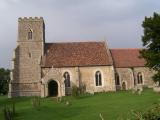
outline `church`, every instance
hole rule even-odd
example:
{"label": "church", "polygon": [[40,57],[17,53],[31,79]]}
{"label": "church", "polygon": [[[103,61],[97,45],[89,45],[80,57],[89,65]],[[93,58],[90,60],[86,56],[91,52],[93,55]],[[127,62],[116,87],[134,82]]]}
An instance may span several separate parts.
{"label": "church", "polygon": [[72,94],[72,87],[76,86],[79,88],[85,88],[85,92],[89,93],[100,92],[116,91],[121,90],[129,90],[139,86],[152,87],[154,83],[153,84],[152,78],[154,71],[150,70],[144,66],[146,61],[138,56],[140,56],[139,52],[141,49],[134,48],[124,49],[110,49],[105,41],[89,42],[78,42],[56,43],[45,43],[45,26],[44,21],[42,17],[29,18],[25,17],[18,19],[18,32],[17,45],[13,52],[13,58],[11,62],[12,67],[10,76],[11,78],[9,86],[9,90],[8,97],[29,96],[36,96],[45,97],[52,96],[57,97],[64,96]]}

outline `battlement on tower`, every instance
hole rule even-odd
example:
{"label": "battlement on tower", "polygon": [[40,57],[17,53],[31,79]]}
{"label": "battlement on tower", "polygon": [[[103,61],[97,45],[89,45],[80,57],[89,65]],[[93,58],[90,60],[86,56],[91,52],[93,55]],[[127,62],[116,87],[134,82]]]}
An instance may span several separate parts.
{"label": "battlement on tower", "polygon": [[19,23],[21,21],[44,21],[43,18],[44,17],[19,17],[18,19]]}

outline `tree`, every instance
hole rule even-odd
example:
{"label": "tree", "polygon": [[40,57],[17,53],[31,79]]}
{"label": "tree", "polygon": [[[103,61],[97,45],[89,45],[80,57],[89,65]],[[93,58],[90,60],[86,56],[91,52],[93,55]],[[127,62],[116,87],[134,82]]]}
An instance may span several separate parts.
{"label": "tree", "polygon": [[10,70],[2,68],[0,68],[0,94],[4,94],[3,95],[8,93],[8,86],[10,78]]}
{"label": "tree", "polygon": [[156,73],[153,77],[153,79],[155,82],[159,82],[160,84],[160,14],[156,13],[154,13],[152,17],[145,17],[145,19],[142,24],[142,26],[144,29],[144,35],[142,37],[143,46],[146,48],[140,51],[141,57],[143,57],[146,61],[146,62],[145,66],[156,71]]}

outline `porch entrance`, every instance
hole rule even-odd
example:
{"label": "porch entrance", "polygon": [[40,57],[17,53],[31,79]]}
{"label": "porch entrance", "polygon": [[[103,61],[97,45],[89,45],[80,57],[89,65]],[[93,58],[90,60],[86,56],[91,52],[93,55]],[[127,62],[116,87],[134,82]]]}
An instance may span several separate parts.
{"label": "porch entrance", "polygon": [[58,94],[58,85],[56,81],[52,80],[48,83],[48,96],[56,97]]}

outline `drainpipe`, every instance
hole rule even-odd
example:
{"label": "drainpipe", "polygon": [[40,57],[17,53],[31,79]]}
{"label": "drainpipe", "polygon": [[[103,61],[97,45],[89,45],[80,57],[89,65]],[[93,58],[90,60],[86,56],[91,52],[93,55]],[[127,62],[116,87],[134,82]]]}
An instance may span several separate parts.
{"label": "drainpipe", "polygon": [[134,67],[131,67],[133,79],[134,81],[133,80],[134,84],[134,88],[136,85],[136,81],[134,71]]}
{"label": "drainpipe", "polygon": [[76,69],[76,85],[78,83],[77,87],[78,86],[80,88],[81,88],[81,84],[82,84],[80,80],[80,71],[78,66],[74,69]]}

